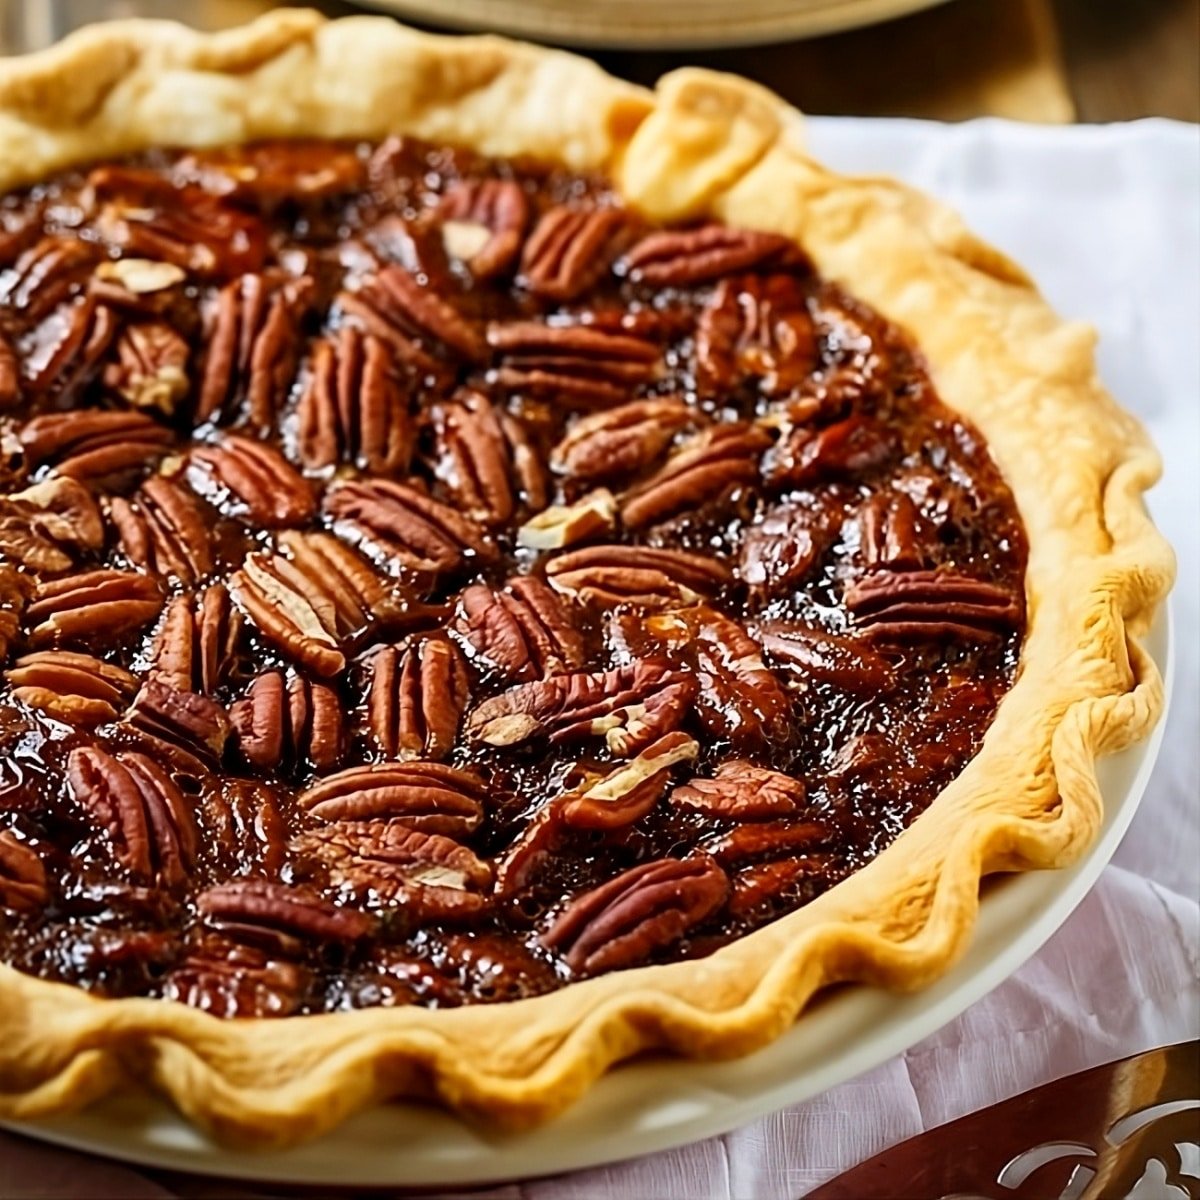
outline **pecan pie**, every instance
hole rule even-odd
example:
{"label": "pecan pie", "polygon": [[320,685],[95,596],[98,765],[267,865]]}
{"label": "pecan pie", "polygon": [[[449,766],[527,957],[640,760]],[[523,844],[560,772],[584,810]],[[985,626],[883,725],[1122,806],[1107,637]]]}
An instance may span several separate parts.
{"label": "pecan pie", "polygon": [[1088,332],[1058,323],[1016,267],[968,235],[948,212],[892,183],[833,177],[802,154],[797,114],[748,84],[694,71],[668,77],[653,96],[614,81],[578,59],[508,43],[427,38],[380,19],[330,23],[287,12],[211,39],[168,25],[104,26],[0,71],[0,1014],[0,1112],[28,1116],[80,1105],[134,1074],[221,1135],[270,1143],[310,1136],[372,1099],[418,1093],[511,1125],[552,1115],[609,1065],[646,1047],[710,1056],[745,1052],[782,1031],[819,986],[850,979],[914,988],[948,965],[969,935],[983,873],[1068,863],[1098,825],[1094,756],[1145,733],[1161,705],[1157,673],[1137,644],[1170,580],[1170,557],[1139,505],[1158,467],[1144,436],[1096,385]]}

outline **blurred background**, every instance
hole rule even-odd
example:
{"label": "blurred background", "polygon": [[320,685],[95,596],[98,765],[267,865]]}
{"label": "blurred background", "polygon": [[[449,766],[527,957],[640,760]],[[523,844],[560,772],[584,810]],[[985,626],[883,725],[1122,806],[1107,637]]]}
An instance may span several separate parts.
{"label": "blurred background", "polygon": [[[1200,0],[375,0],[370,6],[320,0],[311,5],[333,17],[364,11],[392,12],[425,29],[490,29],[582,49],[615,74],[646,85],[684,62],[728,70],[761,81],[809,113],[925,117],[952,120],[994,115],[1044,123],[1105,122],[1157,115],[1200,122]],[[243,22],[273,7],[267,0],[0,0],[0,54],[46,46],[80,25],[105,18],[139,16],[169,17],[209,30]]]}

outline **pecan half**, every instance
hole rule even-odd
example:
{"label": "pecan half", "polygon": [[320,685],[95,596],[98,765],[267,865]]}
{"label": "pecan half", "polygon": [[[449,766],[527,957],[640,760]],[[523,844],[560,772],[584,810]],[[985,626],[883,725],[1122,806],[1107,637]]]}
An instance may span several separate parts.
{"label": "pecan half", "polygon": [[471,738],[495,746],[510,746],[541,736],[555,744],[601,735],[612,752],[624,756],[635,754],[660,736],[678,728],[696,691],[695,680],[660,661],[640,660],[628,665],[596,673],[575,672],[517,685],[481,704],[469,717],[467,728]]}
{"label": "pecan half", "polygon": [[321,470],[347,461],[373,473],[390,474],[406,470],[411,457],[414,435],[408,391],[398,372],[386,341],[346,324],[335,334],[317,341],[297,410],[299,455],[305,467]]}
{"label": "pecan half", "polygon": [[926,565],[923,523],[914,501],[904,492],[880,492],[872,496],[860,510],[857,518],[861,559],[869,567],[880,569],[916,569]]}
{"label": "pecan half", "polygon": [[803,780],[738,759],[722,762],[712,778],[695,777],[688,784],[674,788],[669,799],[672,805],[713,817],[735,821],[757,821],[792,816],[802,809],[806,798],[806,788]]}
{"label": "pecan half", "polygon": [[363,912],[335,905],[307,889],[259,879],[241,879],[209,888],[197,897],[196,906],[201,919],[210,927],[235,940],[262,948],[269,953],[296,959],[330,945],[352,946],[371,937],[376,927],[375,919]]}
{"label": "pecan half", "polygon": [[119,713],[132,699],[138,688],[137,677],[117,665],[107,663],[87,654],[64,651],[42,651],[23,656],[5,673],[15,699],[69,724],[89,726],[116,720]]}
{"label": "pecan half", "polygon": [[802,496],[773,506],[763,512],[760,520],[745,529],[741,542],[738,575],[748,586],[751,597],[757,601],[793,595],[824,553],[836,540],[841,530],[844,509],[838,504],[822,503],[811,496]]}
{"label": "pecan half", "polygon": [[281,671],[268,671],[253,679],[242,699],[235,702],[229,710],[230,722],[242,756],[254,766],[271,772],[283,766],[292,771],[307,761],[318,770],[331,770],[340,763],[345,747],[344,713],[337,692],[323,684],[311,682],[296,673],[285,679]]}
{"label": "pecan half", "polygon": [[887,693],[895,687],[898,679],[897,671],[891,662],[860,639],[835,635],[800,622],[781,620],[760,620],[748,628],[771,660],[794,671],[800,679],[813,679],[840,688],[853,694],[867,696]]}
{"label": "pecan half", "polygon": [[147,320],[127,324],[116,340],[115,361],[110,362],[104,372],[104,384],[138,409],[155,409],[169,416],[173,414],[190,389],[187,368],[189,353],[187,342],[164,320]]}
{"label": "pecan half", "polygon": [[868,575],[847,587],[844,601],[854,617],[856,628],[869,638],[887,642],[903,642],[955,637],[977,640],[1002,635],[1020,624],[1023,608],[1021,600],[1006,588],[948,571],[911,571]]}
{"label": "pecan half", "polygon": [[470,560],[485,563],[495,561],[497,550],[477,524],[454,509],[407,485],[378,478],[337,484],[326,493],[322,510],[336,523],[335,530],[378,552],[404,570],[434,577],[459,570]]}
{"label": "pecan half", "polygon": [[488,373],[488,381],[502,390],[543,398],[569,408],[602,408],[627,401],[636,388],[653,380],[660,370],[660,349],[652,342],[634,335],[586,325],[550,325],[535,321],[514,321],[489,325],[487,342],[500,355],[500,365]]}
{"label": "pecan half", "polygon": [[12,265],[12,269],[0,282],[0,302],[32,324],[39,322],[67,301],[78,295],[86,283],[101,253],[94,244],[73,237],[61,236],[47,236],[37,241],[22,252]]}
{"label": "pecan half", "polygon": [[67,477],[52,476],[47,479],[0,499],[0,555],[40,573],[57,573],[70,568],[71,552],[100,550],[104,543],[104,527],[99,508],[87,486]]}
{"label": "pecan half", "polygon": [[357,189],[365,183],[365,165],[353,147],[344,148],[316,139],[236,146],[230,149],[206,149],[184,157],[173,168],[172,177],[200,184],[209,195],[230,196],[269,212],[290,201],[321,199],[338,196]]}
{"label": "pecan half", "polygon": [[36,850],[27,843],[20,840],[12,830],[0,830],[0,908],[18,912],[35,911],[44,907],[49,898],[49,886],[44,865]]}
{"label": "pecan half", "polygon": [[556,589],[576,596],[585,603],[607,609],[628,603],[650,609],[668,608],[714,596],[733,581],[732,572],[719,560],[683,551],[624,545],[604,545],[584,548],[554,557],[545,566],[547,580]]}
{"label": "pecan half", "polygon": [[166,760],[178,766],[180,773],[194,777],[203,777],[221,757],[232,730],[226,709],[211,697],[175,688],[159,679],[150,678],[140,689],[122,720],[146,742],[164,754]]}
{"label": "pecan half", "polygon": [[257,274],[245,274],[229,283],[219,293],[210,325],[208,347],[201,374],[195,416],[196,424],[228,421],[243,413],[253,427],[264,432],[272,428],[276,414],[292,383],[298,365],[300,326],[313,287],[309,278],[276,280]]}
{"label": "pecan half", "polygon": [[34,649],[73,641],[107,642],[146,625],[158,615],[163,605],[163,597],[157,582],[137,572],[108,569],[96,569],[56,580],[40,582],[26,611],[26,618],[31,624],[29,639]]}
{"label": "pecan half", "polygon": [[0,661],[6,660],[10,645],[15,640],[20,629],[22,615],[35,586],[31,579],[4,561],[0,559]]}
{"label": "pecan half", "polygon": [[796,276],[788,274],[744,275],[722,279],[699,318],[695,341],[697,381],[703,391],[720,395],[732,392],[746,379],[756,379],[763,394],[774,397],[787,395],[803,384],[816,368],[820,358],[814,322],[807,305],[805,290]]}
{"label": "pecan half", "polygon": [[658,460],[678,433],[698,420],[698,415],[679,398],[666,397],[635,401],[576,419],[551,453],[550,462],[554,469],[569,478],[587,482],[614,481],[635,474]]}
{"label": "pecan half", "polygon": [[167,453],[174,440],[172,432],[144,413],[131,412],[82,411],[44,414],[29,421],[20,430],[19,439],[31,464],[50,466],[59,475],[91,483],[145,469]]}
{"label": "pecan half", "polygon": [[538,550],[560,549],[589,539],[598,534],[611,533],[616,523],[617,501],[607,488],[597,488],[570,504],[549,506],[519,527],[516,540],[518,546]]}
{"label": "pecan half", "polygon": [[530,207],[524,189],[514,180],[461,180],[448,190],[437,209],[444,246],[450,256],[464,263],[476,280],[495,278],[508,272],[518,256],[530,216]]}
{"label": "pecan half", "polygon": [[203,845],[214,862],[219,863],[222,871],[277,875],[284,862],[288,832],[273,789],[251,780],[226,778],[216,787],[205,787],[201,794],[202,818],[204,833]]}
{"label": "pecan half", "polygon": [[560,302],[572,301],[597,282],[608,270],[617,256],[628,231],[627,216],[622,210],[614,208],[577,209],[559,205],[544,212],[526,242],[522,256],[519,281],[533,294]]}
{"label": "pecan half", "polygon": [[734,868],[753,861],[790,859],[810,852],[828,839],[829,831],[825,825],[814,821],[785,820],[752,820],[710,837],[703,844],[705,850],[727,869]]}
{"label": "pecan half", "polygon": [[260,528],[294,527],[305,523],[315,514],[316,506],[311,487],[274,447],[248,437],[226,434],[217,444],[197,445],[190,450],[188,479],[194,488],[215,502],[224,491],[232,500],[229,511]]}
{"label": "pecan half", "polygon": [[68,759],[67,777],[73,796],[95,825],[107,834],[116,858],[128,869],[135,880],[148,881],[156,879],[167,886],[178,886],[187,880],[195,860],[197,833],[192,810],[171,778],[149,756],[129,751],[113,755],[94,746],[74,749]]}
{"label": "pecan half", "polygon": [[0,331],[0,413],[16,408],[21,398],[20,366],[17,354],[10,341],[3,331]]}
{"label": "pecan half", "polygon": [[396,646],[382,646],[369,659],[370,685],[367,700],[367,723],[372,738],[386,759],[409,759],[442,760],[455,746],[458,726],[470,696],[466,665],[459,648],[444,635],[433,635],[404,650]]}
{"label": "pecan half", "polygon": [[696,435],[680,447],[657,472],[621,495],[621,519],[628,528],[638,529],[707,503],[720,500],[732,489],[751,485],[758,480],[758,461],[764,449],[771,445],[771,436],[763,429],[747,423],[716,425]]}
{"label": "pecan half", "polygon": [[741,868],[733,879],[727,910],[733,917],[758,922],[806,902],[835,884],[846,874],[845,868],[837,863],[834,856],[826,854],[807,854],[794,858],[763,862]]}
{"label": "pecan half", "polygon": [[646,815],[664,794],[669,783],[671,769],[681,762],[694,762],[699,752],[698,744],[686,734],[676,731],[658,738],[629,761],[600,778],[590,780],[559,797],[553,803],[564,824],[582,829],[609,830],[632,824]]}
{"label": "pecan half", "polygon": [[667,230],[652,232],[639,240],[617,265],[617,270],[634,282],[656,287],[684,287],[751,269],[787,265],[807,269],[807,259],[791,240],[781,235],[714,224],[687,230]]}
{"label": "pecan half", "polygon": [[158,576],[177,580],[185,586],[193,587],[212,571],[216,565],[211,524],[192,495],[167,476],[157,474],[148,476],[132,499],[113,497],[109,503],[109,515],[126,558],[136,566]]}
{"label": "pecan half", "polygon": [[424,285],[402,266],[388,265],[362,280],[356,292],[342,292],[337,299],[341,308],[362,322],[367,331],[387,341],[401,363],[423,372],[436,373],[441,369],[429,350],[434,347],[470,362],[479,363],[487,358],[486,344],[479,329],[432,289]]}
{"label": "pecan half", "polygon": [[308,981],[304,969],[291,962],[272,960],[259,949],[214,938],[197,952],[191,954],[168,974],[163,984],[163,998],[183,1003],[218,1017],[280,1017],[290,1015],[299,1008]]}
{"label": "pecan half", "polygon": [[486,910],[491,898],[486,894],[492,879],[492,869],[467,848],[449,838],[410,828],[398,821],[374,820],[361,822],[336,822],[300,835],[291,843],[294,851],[324,864],[330,885],[357,900],[401,906],[421,921],[470,920]]}
{"label": "pecan half", "polygon": [[489,668],[512,680],[530,680],[581,667],[586,657],[583,639],[558,596],[542,581],[530,575],[510,578],[502,590],[494,590],[482,584],[471,585],[460,594],[454,629],[467,644],[472,655]]}
{"label": "pecan half", "polygon": [[196,691],[212,693],[232,674],[238,657],[242,628],[240,613],[233,609],[226,587],[218,582],[197,596],[180,596],[170,601],[150,648],[150,676],[181,692]]}
{"label": "pecan half", "polygon": [[562,955],[570,969],[580,976],[635,966],[660,949],[680,940],[688,931],[718,910],[729,895],[729,881],[721,867],[706,854],[697,854],[685,859],[662,859],[635,867],[575,899],[540,938],[546,947]]}
{"label": "pecan half", "polygon": [[410,828],[456,838],[468,836],[483,822],[486,785],[477,773],[430,762],[412,761],[401,763],[380,763],[350,768],[321,780],[298,795],[297,805],[322,821],[366,821],[378,818],[397,818]]}
{"label": "pecan half", "polygon": [[536,512],[547,504],[547,484],[539,456],[532,446],[520,420],[492,405],[480,393],[466,391],[459,402],[436,407],[432,414],[439,454],[435,471],[457,506],[474,519],[492,527],[509,524],[519,503]]}
{"label": "pecan half", "polygon": [[99,303],[93,295],[85,295],[55,311],[33,332],[33,346],[25,356],[26,384],[29,391],[35,393],[54,393],[60,405],[74,400],[79,392],[98,374],[120,325],[118,317],[110,307]]}
{"label": "pecan half", "polygon": [[897,452],[896,438],[890,429],[858,413],[817,430],[803,424],[784,434],[763,457],[763,479],[772,486],[804,486],[830,479],[856,479],[887,464]]}

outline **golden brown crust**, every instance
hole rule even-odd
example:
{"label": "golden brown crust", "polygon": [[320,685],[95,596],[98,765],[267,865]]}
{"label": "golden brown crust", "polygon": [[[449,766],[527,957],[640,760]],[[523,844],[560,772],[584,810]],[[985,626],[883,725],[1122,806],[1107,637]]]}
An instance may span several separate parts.
{"label": "golden brown crust", "polygon": [[653,95],[614,80],[580,58],[495,39],[436,39],[372,17],[325,24],[312,13],[285,10],[248,27],[209,37],[157,22],[118,23],[85,31],[44,54],[0,64],[0,191],[74,162],[166,144],[211,144],[286,135],[377,137],[396,131],[466,145],[491,155],[529,154],[610,172],[628,199],[662,221],[710,213],[734,224],[778,230],[801,239],[820,269],[910,331],[926,355],[942,398],[978,424],[1011,485],[1029,533],[1029,632],[1020,673],[974,761],[890,850],[814,903],[700,961],[616,973],[517,1003],[436,1012],[417,1007],[265,1021],[226,1021],[158,1000],[103,1000],[0,967],[0,1117],[36,1117],[78,1108],[132,1078],[150,1083],[217,1137],[260,1146],[280,1146],[322,1133],[356,1109],[393,1095],[431,1096],[468,1116],[514,1127],[553,1117],[615,1062],[649,1047],[705,1058],[742,1055],[784,1032],[818,987],[849,979],[905,990],[925,986],[962,953],[974,925],[981,874],[1067,865],[1093,840],[1102,815],[1094,758],[1144,736],[1162,709],[1161,679],[1139,643],[1174,573],[1171,553],[1146,516],[1141,493],[1157,479],[1160,461],[1140,428],[1099,386],[1090,329],[1058,320],[1016,265],[971,236],[949,210],[891,181],[842,179],[803,155],[800,115],[767,92],[732,78],[693,70],[667,75]]}

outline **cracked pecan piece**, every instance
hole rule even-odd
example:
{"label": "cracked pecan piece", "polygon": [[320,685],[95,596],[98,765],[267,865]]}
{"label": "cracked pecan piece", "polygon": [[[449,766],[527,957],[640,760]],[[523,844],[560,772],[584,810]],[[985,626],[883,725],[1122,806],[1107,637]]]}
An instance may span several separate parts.
{"label": "cracked pecan piece", "polygon": [[524,245],[518,282],[535,295],[558,302],[573,301],[594,285],[610,268],[631,232],[626,214],[618,208],[575,208],[559,204],[544,212]]}
{"label": "cracked pecan piece", "polygon": [[407,827],[400,821],[376,820],[360,822],[335,822],[300,835],[291,844],[297,852],[324,865],[330,886],[358,901],[368,901],[401,907],[418,921],[470,921],[489,909],[492,868],[468,849],[450,838]]}
{"label": "cracked pecan piece", "polygon": [[855,628],[872,640],[903,643],[913,641],[938,640],[951,637],[973,641],[996,637],[1019,626],[1023,615],[1023,602],[1006,588],[950,571],[907,571],[869,575],[850,584],[845,593],[845,603],[853,615]]}
{"label": "cracked pecan piece", "polygon": [[601,545],[577,550],[553,557],[545,565],[546,578],[555,589],[577,597],[586,604],[608,609],[627,604],[649,609],[662,609],[695,602],[718,594],[733,581],[733,573],[720,560],[684,551],[625,545]]}
{"label": "cracked pecan piece", "polygon": [[583,640],[564,604],[548,585],[534,576],[514,576],[499,590],[478,583],[464,590],[459,597],[454,629],[467,645],[472,658],[510,680],[530,680],[582,667],[586,658]]}
{"label": "cracked pecan piece", "polygon": [[458,838],[469,836],[483,822],[486,785],[477,773],[432,762],[410,761],[399,763],[375,763],[351,768],[320,780],[297,797],[299,807],[321,821],[364,821],[394,817],[413,829]]}
{"label": "cracked pecan piece", "polygon": [[131,701],[139,686],[137,677],[118,665],[108,663],[84,653],[51,650],[32,653],[19,658],[5,674],[14,698],[55,718],[72,725],[93,726],[116,720],[119,714]]}
{"label": "cracked pecan piece", "polygon": [[195,416],[196,424],[228,422],[245,415],[252,427],[264,433],[272,428],[281,399],[286,396],[297,370],[299,358],[300,324],[311,299],[312,281],[307,278],[278,280],[263,274],[244,274],[225,286],[219,294],[210,324],[206,354],[199,382]]}
{"label": "cracked pecan piece", "polygon": [[781,235],[714,224],[686,230],[661,230],[644,235],[617,264],[617,272],[636,283],[654,287],[686,287],[752,269],[785,266],[801,271],[812,269],[806,257],[791,240]]}
{"label": "cracked pecan piece", "polygon": [[188,393],[190,385],[187,370],[190,349],[183,337],[164,320],[146,320],[126,324],[116,339],[113,360],[106,366],[103,377],[105,386],[136,408],[156,410],[169,417],[174,413]]}
{"label": "cracked pecan piece", "polygon": [[227,588],[218,582],[198,595],[176,597],[167,605],[162,622],[152,641],[149,654],[150,676],[179,691],[213,692],[232,675],[238,662],[242,630],[241,614],[232,606]]}
{"label": "cracked pecan piece", "polygon": [[345,749],[345,720],[340,698],[332,688],[294,673],[285,678],[281,671],[267,671],[252,680],[243,697],[232,704],[229,711],[230,724],[241,754],[250,764],[262,770],[273,771],[282,767],[294,771],[307,762],[320,771],[330,770],[340,765]]}
{"label": "cracked pecan piece", "polygon": [[335,334],[316,341],[297,411],[299,455],[305,467],[319,471],[346,462],[373,473],[390,474],[405,471],[411,459],[414,436],[408,388],[397,369],[386,341],[346,324]]}
{"label": "cracked pecan piece", "polygon": [[174,434],[145,413],[126,412],[84,411],[45,414],[32,419],[20,429],[19,439],[30,464],[50,467],[56,474],[88,483],[95,483],[145,470],[168,452],[174,441]]}
{"label": "cracked pecan piece", "polygon": [[188,879],[196,857],[197,834],[193,811],[172,779],[148,756],[134,752],[111,754],[94,746],[74,749],[68,759],[67,779],[74,799],[87,814],[92,823],[107,835],[114,855],[136,881],[155,881],[176,888]]}
{"label": "cracked pecan piece", "polygon": [[466,663],[459,648],[446,636],[438,633],[404,649],[396,646],[381,646],[369,659],[370,684],[367,699],[367,726],[372,739],[385,758],[399,760],[420,759],[437,761],[446,758],[455,745],[459,722],[470,698]]}
{"label": "cracked pecan piece", "polygon": [[759,458],[772,441],[771,436],[762,428],[746,423],[713,426],[696,435],[679,447],[653,475],[624,492],[620,498],[621,519],[627,528],[640,529],[709,503],[721,501],[734,489],[757,483]]}
{"label": "cracked pecan piece", "polygon": [[582,740],[590,736],[603,737],[610,751],[623,757],[635,754],[659,737],[678,728],[696,692],[696,680],[658,660],[642,660],[601,672],[573,672],[517,685],[479,705],[468,718],[467,733],[477,741],[500,747],[516,745],[541,736],[553,744]]}
{"label": "cracked pecan piece", "polygon": [[39,574],[56,574],[70,569],[75,554],[99,551],[104,543],[104,527],[99,508],[87,486],[67,477],[52,476],[23,490],[0,497],[0,555]]}
{"label": "cracked pecan piece", "polygon": [[52,647],[68,642],[107,643],[142,627],[155,619],[163,607],[163,596],[157,582],[137,572],[101,568],[39,583],[25,612],[26,621],[30,624],[29,641],[33,648]]}
{"label": "cracked pecan piece", "polygon": [[489,325],[486,338],[501,362],[487,374],[488,382],[501,390],[546,399],[555,404],[572,408],[603,408],[629,400],[634,390],[656,378],[661,366],[661,351],[653,342],[627,332],[616,332],[587,324],[551,325],[536,321],[514,321]]}
{"label": "cracked pecan piece", "polygon": [[814,680],[840,688],[853,694],[865,696],[886,694],[896,686],[898,679],[897,669],[886,657],[860,639],[832,634],[801,622],[767,618],[751,624],[748,629],[771,660],[789,669],[801,680]]}
{"label": "cracked pecan piece", "polygon": [[10,830],[0,830],[0,909],[7,909],[11,912],[32,912],[42,909],[49,899],[49,883],[44,865],[37,851]]}
{"label": "cracked pecan piece", "polygon": [[723,761],[711,778],[695,777],[687,784],[674,788],[670,796],[670,803],[677,807],[730,821],[759,821],[793,816],[802,810],[806,800],[807,791],[804,780],[739,759]]}
{"label": "cracked pecan piece", "polygon": [[719,865],[707,854],[695,854],[686,859],[661,859],[634,867],[572,901],[540,938],[547,948],[561,955],[575,975],[591,975],[638,965],[659,950],[683,938],[689,930],[716,912],[729,895],[729,880]]}
{"label": "cracked pecan piece", "polygon": [[169,973],[163,983],[163,998],[184,1003],[217,1017],[282,1017],[297,1012],[309,982],[308,972],[295,963],[271,959],[258,948],[209,938]]}
{"label": "cracked pecan piece", "polygon": [[226,510],[259,528],[273,529],[299,526],[308,522],[317,510],[310,484],[271,446],[250,437],[226,434],[214,445],[194,445],[189,454],[188,482],[202,495],[216,503],[224,492],[232,501]]}
{"label": "cracked pecan piece", "polygon": [[433,499],[410,485],[379,479],[338,483],[326,493],[322,511],[335,523],[335,530],[369,549],[373,549],[405,571],[436,577],[462,569],[469,562],[488,564],[497,558],[496,549],[479,525],[450,506]]}
{"label": "cracked pecan piece", "polygon": [[530,206],[525,192],[517,182],[509,180],[462,180],[452,186],[443,197],[436,211],[444,247],[448,255],[464,264],[475,280],[492,279],[507,274],[517,260],[530,219]]}
{"label": "cracked pecan piece", "polygon": [[147,476],[133,498],[113,497],[109,502],[109,517],[117,533],[122,551],[130,562],[143,570],[193,587],[212,572],[216,566],[211,523],[194,497],[173,480],[161,474]]}
{"label": "cracked pecan piece", "polygon": [[516,543],[519,547],[541,551],[559,549],[590,539],[600,534],[611,534],[616,524],[618,502],[607,488],[597,488],[570,504],[552,505],[528,520],[517,529]]}
{"label": "cracked pecan piece", "polygon": [[635,401],[575,419],[551,453],[550,463],[554,470],[570,479],[587,483],[616,481],[634,475],[658,461],[679,432],[698,422],[701,417],[679,398],[665,397]]}

